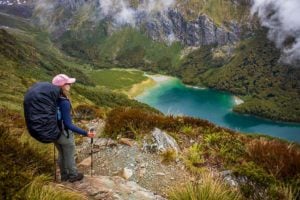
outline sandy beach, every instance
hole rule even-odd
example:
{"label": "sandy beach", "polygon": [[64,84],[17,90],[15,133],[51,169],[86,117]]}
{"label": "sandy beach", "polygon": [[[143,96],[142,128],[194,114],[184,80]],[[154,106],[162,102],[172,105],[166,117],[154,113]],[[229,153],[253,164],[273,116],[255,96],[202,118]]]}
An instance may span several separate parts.
{"label": "sandy beach", "polygon": [[168,81],[173,78],[173,77],[161,75],[149,75],[145,73],[144,76],[148,77],[148,79],[132,86],[132,88],[127,92],[126,93],[129,97],[130,98],[134,98],[141,94],[146,90],[152,87],[153,87],[158,84],[161,83]]}
{"label": "sandy beach", "polygon": [[152,79],[153,80],[157,83],[165,82],[166,81],[170,81],[168,80],[173,79],[173,77],[169,76],[161,75],[157,74],[159,75],[152,75],[144,74],[144,76],[145,76]]}
{"label": "sandy beach", "polygon": [[133,98],[144,92],[147,88],[153,87],[157,84],[156,83],[153,79],[149,78],[147,80],[140,82],[142,83],[134,84],[128,92],[125,93],[129,96],[129,98]]}

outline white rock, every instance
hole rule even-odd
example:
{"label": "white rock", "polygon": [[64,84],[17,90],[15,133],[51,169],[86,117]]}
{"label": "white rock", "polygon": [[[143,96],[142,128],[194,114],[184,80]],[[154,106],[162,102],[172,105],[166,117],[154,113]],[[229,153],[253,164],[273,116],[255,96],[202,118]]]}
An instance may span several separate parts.
{"label": "white rock", "polygon": [[157,128],[155,128],[152,132],[152,136],[154,140],[156,145],[157,145],[157,149],[162,152],[163,152],[169,149],[173,149],[177,154],[180,150],[179,146],[176,141],[176,140],[165,132]]}
{"label": "white rock", "polygon": [[127,180],[133,175],[133,171],[131,169],[125,168],[122,170],[121,176]]}

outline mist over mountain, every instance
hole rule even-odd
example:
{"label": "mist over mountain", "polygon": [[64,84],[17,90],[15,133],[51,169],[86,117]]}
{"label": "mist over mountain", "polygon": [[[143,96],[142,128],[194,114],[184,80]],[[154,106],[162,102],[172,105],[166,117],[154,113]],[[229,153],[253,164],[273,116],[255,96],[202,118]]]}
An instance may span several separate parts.
{"label": "mist over mountain", "polygon": [[280,59],[284,62],[290,64],[295,64],[300,63],[300,14],[300,1],[296,0],[291,0],[287,1],[283,0],[270,0],[266,1],[262,0],[255,0],[252,9],[252,13],[255,14],[256,13],[260,19],[260,21],[263,26],[268,28],[268,38],[275,42],[277,48],[281,48],[283,53]]}
{"label": "mist over mountain", "polygon": [[57,37],[59,37],[66,31],[71,29],[75,26],[81,25],[85,23],[91,23],[95,26],[99,23],[104,21],[109,24],[109,34],[129,26],[146,33],[151,38],[156,41],[164,42],[170,44],[177,41],[188,46],[201,46],[211,44],[223,45],[229,43],[233,43],[241,38],[241,25],[233,20],[227,22],[227,26],[222,25],[218,25],[210,18],[204,14],[198,15],[195,19],[191,20],[186,19],[179,7],[180,3],[173,1],[141,1],[136,5],[125,0],[119,1],[110,1],[102,0],[93,2],[89,1],[54,1],[50,2],[45,0],[38,0],[35,4],[34,15],[37,23],[45,27]]}
{"label": "mist over mountain", "polygon": [[[25,19],[41,30],[46,31],[52,43],[64,53],[91,65],[97,69],[117,67],[130,68],[136,68],[157,73],[163,73],[179,77],[187,84],[205,86],[224,90],[247,97],[245,103],[237,107],[236,111],[244,113],[254,113],[270,118],[296,121],[300,120],[300,110],[295,108],[300,100],[299,93],[300,84],[299,75],[298,48],[299,32],[297,17],[298,2],[294,1],[280,4],[273,1],[228,0],[222,1],[211,0],[207,1],[161,0],[127,0],[115,1],[101,0],[97,1],[75,0],[33,0],[31,1],[8,1],[0,6],[1,11],[13,15],[21,16],[17,10],[22,10],[27,13]],[[290,110],[294,110],[292,117],[288,114]],[[3,26],[11,25],[3,20]]]}

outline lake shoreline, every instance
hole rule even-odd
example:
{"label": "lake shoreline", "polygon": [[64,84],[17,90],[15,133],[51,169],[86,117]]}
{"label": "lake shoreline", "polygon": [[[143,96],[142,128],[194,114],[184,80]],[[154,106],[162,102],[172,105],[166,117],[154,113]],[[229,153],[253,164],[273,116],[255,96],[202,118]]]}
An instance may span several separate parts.
{"label": "lake shoreline", "polygon": [[[184,84],[180,79],[161,75],[146,75],[156,81],[154,87],[145,87],[144,92],[135,97],[135,99],[157,109],[166,114],[176,115],[176,112],[181,113],[183,115],[207,120],[219,126],[228,128],[232,130],[238,130],[243,133],[254,134],[268,135],[272,137],[299,143],[300,139],[297,135],[297,130],[300,130],[300,124],[296,122],[295,123],[291,122],[282,121],[266,118],[256,114],[252,114],[235,112],[233,108],[245,102],[237,95],[224,91],[216,90],[212,88],[200,88]],[[214,110],[217,105],[221,105],[220,102],[224,102],[224,108]],[[173,113],[169,113],[169,111],[177,111]],[[173,85],[172,80],[175,80]],[[218,104],[214,104],[215,101]]]}
{"label": "lake shoreline", "polygon": [[126,94],[130,97],[128,98],[136,99],[146,93],[149,89],[153,88],[162,83],[165,83],[169,81],[178,79],[182,84],[188,88],[191,88],[197,90],[201,90],[212,89],[217,91],[229,93],[233,97],[233,101],[234,105],[233,109],[232,109],[234,113],[245,115],[252,115],[255,117],[261,118],[266,120],[270,120],[278,123],[299,124],[300,122],[298,121],[286,120],[270,118],[265,116],[265,115],[258,113],[254,113],[240,112],[234,111],[234,107],[245,103],[245,101],[239,96],[233,93],[227,91],[215,89],[216,88],[211,88],[193,85],[186,84],[180,79],[176,77],[165,75],[158,74],[150,75],[145,72],[144,71],[144,76],[145,76],[153,80],[155,84],[147,84],[142,82],[134,85],[134,89],[132,90],[136,90],[139,92],[133,92],[133,94],[126,92]]}
{"label": "lake shoreline", "polygon": [[129,91],[125,93],[132,99],[136,99],[139,96],[146,92],[148,90],[162,83],[169,82],[167,81],[175,80],[176,78],[169,76],[161,75],[157,74],[155,75],[151,75],[144,73],[144,76],[148,77],[147,80],[141,82],[133,85]]}

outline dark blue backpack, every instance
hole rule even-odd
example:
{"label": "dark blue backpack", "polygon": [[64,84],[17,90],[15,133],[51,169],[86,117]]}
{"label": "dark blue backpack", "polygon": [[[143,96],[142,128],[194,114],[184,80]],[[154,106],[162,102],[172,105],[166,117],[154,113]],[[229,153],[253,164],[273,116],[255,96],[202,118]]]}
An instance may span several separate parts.
{"label": "dark blue backpack", "polygon": [[30,88],[28,90],[25,95],[23,104],[24,108],[24,113],[26,124],[28,131],[32,137],[41,142],[46,143],[50,143],[56,141],[60,137],[61,131],[58,125],[57,108],[57,101],[60,96],[60,88],[50,83],[46,82],[40,82],[35,84]]}

